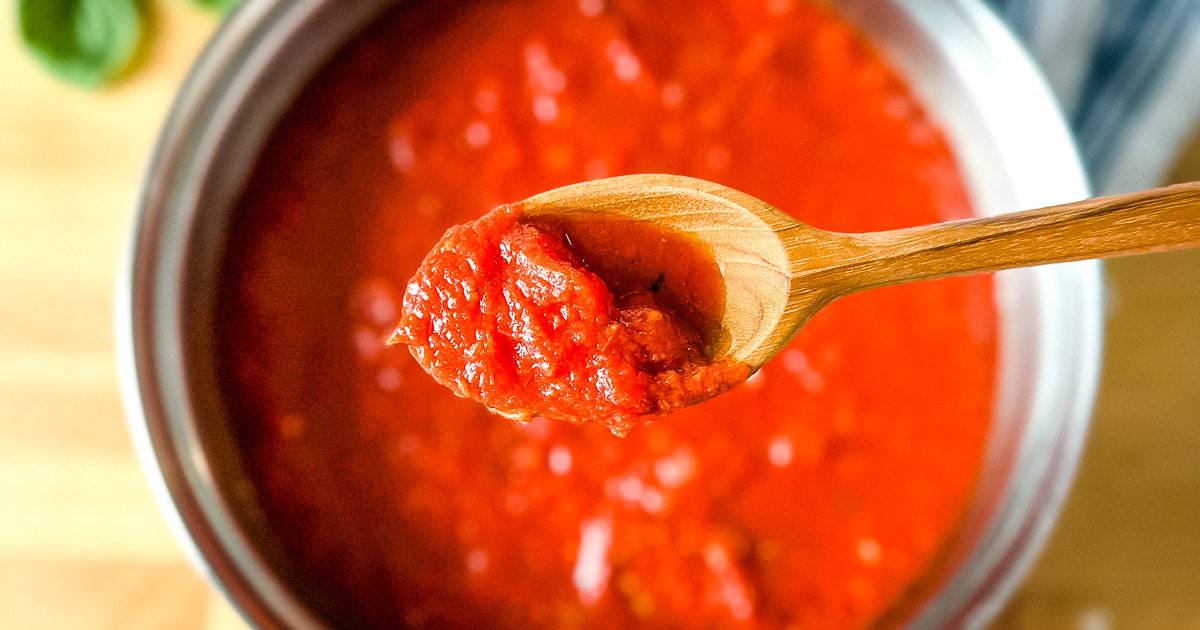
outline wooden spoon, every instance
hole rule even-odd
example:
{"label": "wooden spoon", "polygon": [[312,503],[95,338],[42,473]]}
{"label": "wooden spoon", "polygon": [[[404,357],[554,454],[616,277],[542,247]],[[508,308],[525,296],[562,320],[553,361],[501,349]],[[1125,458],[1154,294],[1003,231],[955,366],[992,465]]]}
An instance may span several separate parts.
{"label": "wooden spoon", "polygon": [[1087,200],[993,217],[970,219],[882,232],[853,234],[824,231],[799,222],[766,203],[736,190],[709,181],[676,175],[640,174],[584,182],[538,194],[523,202],[526,215],[601,212],[653,223],[689,234],[710,246],[725,281],[725,309],[721,320],[722,336],[714,358],[729,358],[757,368],[779,352],[810,317],[835,298],[862,290],[918,280],[1083,259],[1111,257],[1200,246],[1200,182]]}

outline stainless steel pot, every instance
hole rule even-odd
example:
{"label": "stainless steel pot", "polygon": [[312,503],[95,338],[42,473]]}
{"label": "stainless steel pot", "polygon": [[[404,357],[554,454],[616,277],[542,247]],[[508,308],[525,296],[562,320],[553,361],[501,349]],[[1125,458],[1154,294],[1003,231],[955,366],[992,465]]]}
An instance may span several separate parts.
{"label": "stainless steel pot", "polygon": [[[130,432],[164,512],[193,560],[252,623],[264,626],[320,627],[322,623],[280,571],[239,464],[220,398],[210,335],[217,268],[230,211],[267,133],[309,75],[345,41],[390,3],[386,0],[249,0],[225,24],[194,67],[169,116],[147,174],[132,242],[116,305],[120,364]],[[896,615],[917,627],[981,625],[998,611],[1030,565],[1050,531],[1070,485],[1083,444],[1098,375],[1102,328],[1100,264],[1084,262],[1001,273],[997,282],[1001,319],[1000,391],[982,478],[965,522],[932,573]],[[839,0],[839,10],[874,39],[948,132],[977,208],[985,215],[1083,198],[1088,191],[1076,151],[1048,89],[1026,54],[993,15],[976,0]]]}

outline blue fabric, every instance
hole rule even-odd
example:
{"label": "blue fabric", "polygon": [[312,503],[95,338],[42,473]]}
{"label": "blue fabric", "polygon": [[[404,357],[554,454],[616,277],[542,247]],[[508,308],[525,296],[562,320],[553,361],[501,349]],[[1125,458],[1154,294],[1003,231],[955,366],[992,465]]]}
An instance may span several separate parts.
{"label": "blue fabric", "polygon": [[[1086,164],[1099,190],[1110,191],[1115,188],[1155,185],[1154,178],[1162,176],[1162,164],[1170,164],[1200,113],[1200,44],[1200,0],[988,0],[992,7],[1028,45],[1052,78],[1056,63],[1064,62],[1064,49],[1082,55],[1083,67],[1073,67],[1077,82],[1063,80],[1054,86],[1068,110],[1067,115],[1079,143]],[[1125,151],[1134,151],[1139,159],[1125,158]],[[1091,31],[1081,27],[1089,23],[1099,26]]]}

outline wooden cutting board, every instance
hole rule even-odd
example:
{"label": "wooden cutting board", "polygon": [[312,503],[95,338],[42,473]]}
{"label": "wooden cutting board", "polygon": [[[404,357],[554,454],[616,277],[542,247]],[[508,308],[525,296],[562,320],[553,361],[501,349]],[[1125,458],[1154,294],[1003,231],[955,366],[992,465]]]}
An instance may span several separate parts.
{"label": "wooden cutting board", "polygon": [[[245,627],[220,596],[190,568],[160,518],[127,440],[118,398],[111,329],[112,290],[143,167],[159,125],[183,75],[217,21],[182,0],[148,1],[155,27],[142,64],[114,88],[98,93],[81,91],[50,78],[17,47],[11,4],[0,12],[0,629],[56,628],[220,629]],[[1095,431],[1075,493],[1047,553],[998,625],[1005,628],[1200,627],[1200,389],[1195,384],[1200,368],[1200,252],[1116,262],[1109,273],[1114,295],[1104,383]],[[1193,151],[1191,178],[1200,178],[1200,144]]]}

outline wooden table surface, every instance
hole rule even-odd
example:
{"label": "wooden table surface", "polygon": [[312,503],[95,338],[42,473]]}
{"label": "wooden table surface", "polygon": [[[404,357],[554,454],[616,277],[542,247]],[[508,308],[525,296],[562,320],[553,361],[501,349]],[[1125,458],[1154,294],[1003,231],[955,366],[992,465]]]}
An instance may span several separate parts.
{"label": "wooden table surface", "polygon": [[[125,435],[113,359],[111,295],[144,161],[177,85],[217,20],[181,0],[148,1],[155,28],[142,65],[114,88],[96,93],[81,91],[48,78],[16,45],[11,4],[0,12],[0,628],[240,628],[242,623],[216,592],[191,570],[160,518]],[[1067,513],[1040,564],[998,625],[1007,628],[1200,627],[1200,386],[1200,253],[1186,253],[1124,261],[1111,266],[1112,314],[1102,400],[1086,461]]]}
{"label": "wooden table surface", "polygon": [[155,28],[142,65],[113,89],[95,93],[78,90],[48,76],[17,47],[11,2],[0,9],[0,628],[236,628],[242,625],[223,600],[189,567],[158,513],[124,430],[114,366],[111,305],[114,280],[133,209],[141,171],[163,116],[184,73],[216,24],[216,17],[181,0],[149,2]]}

